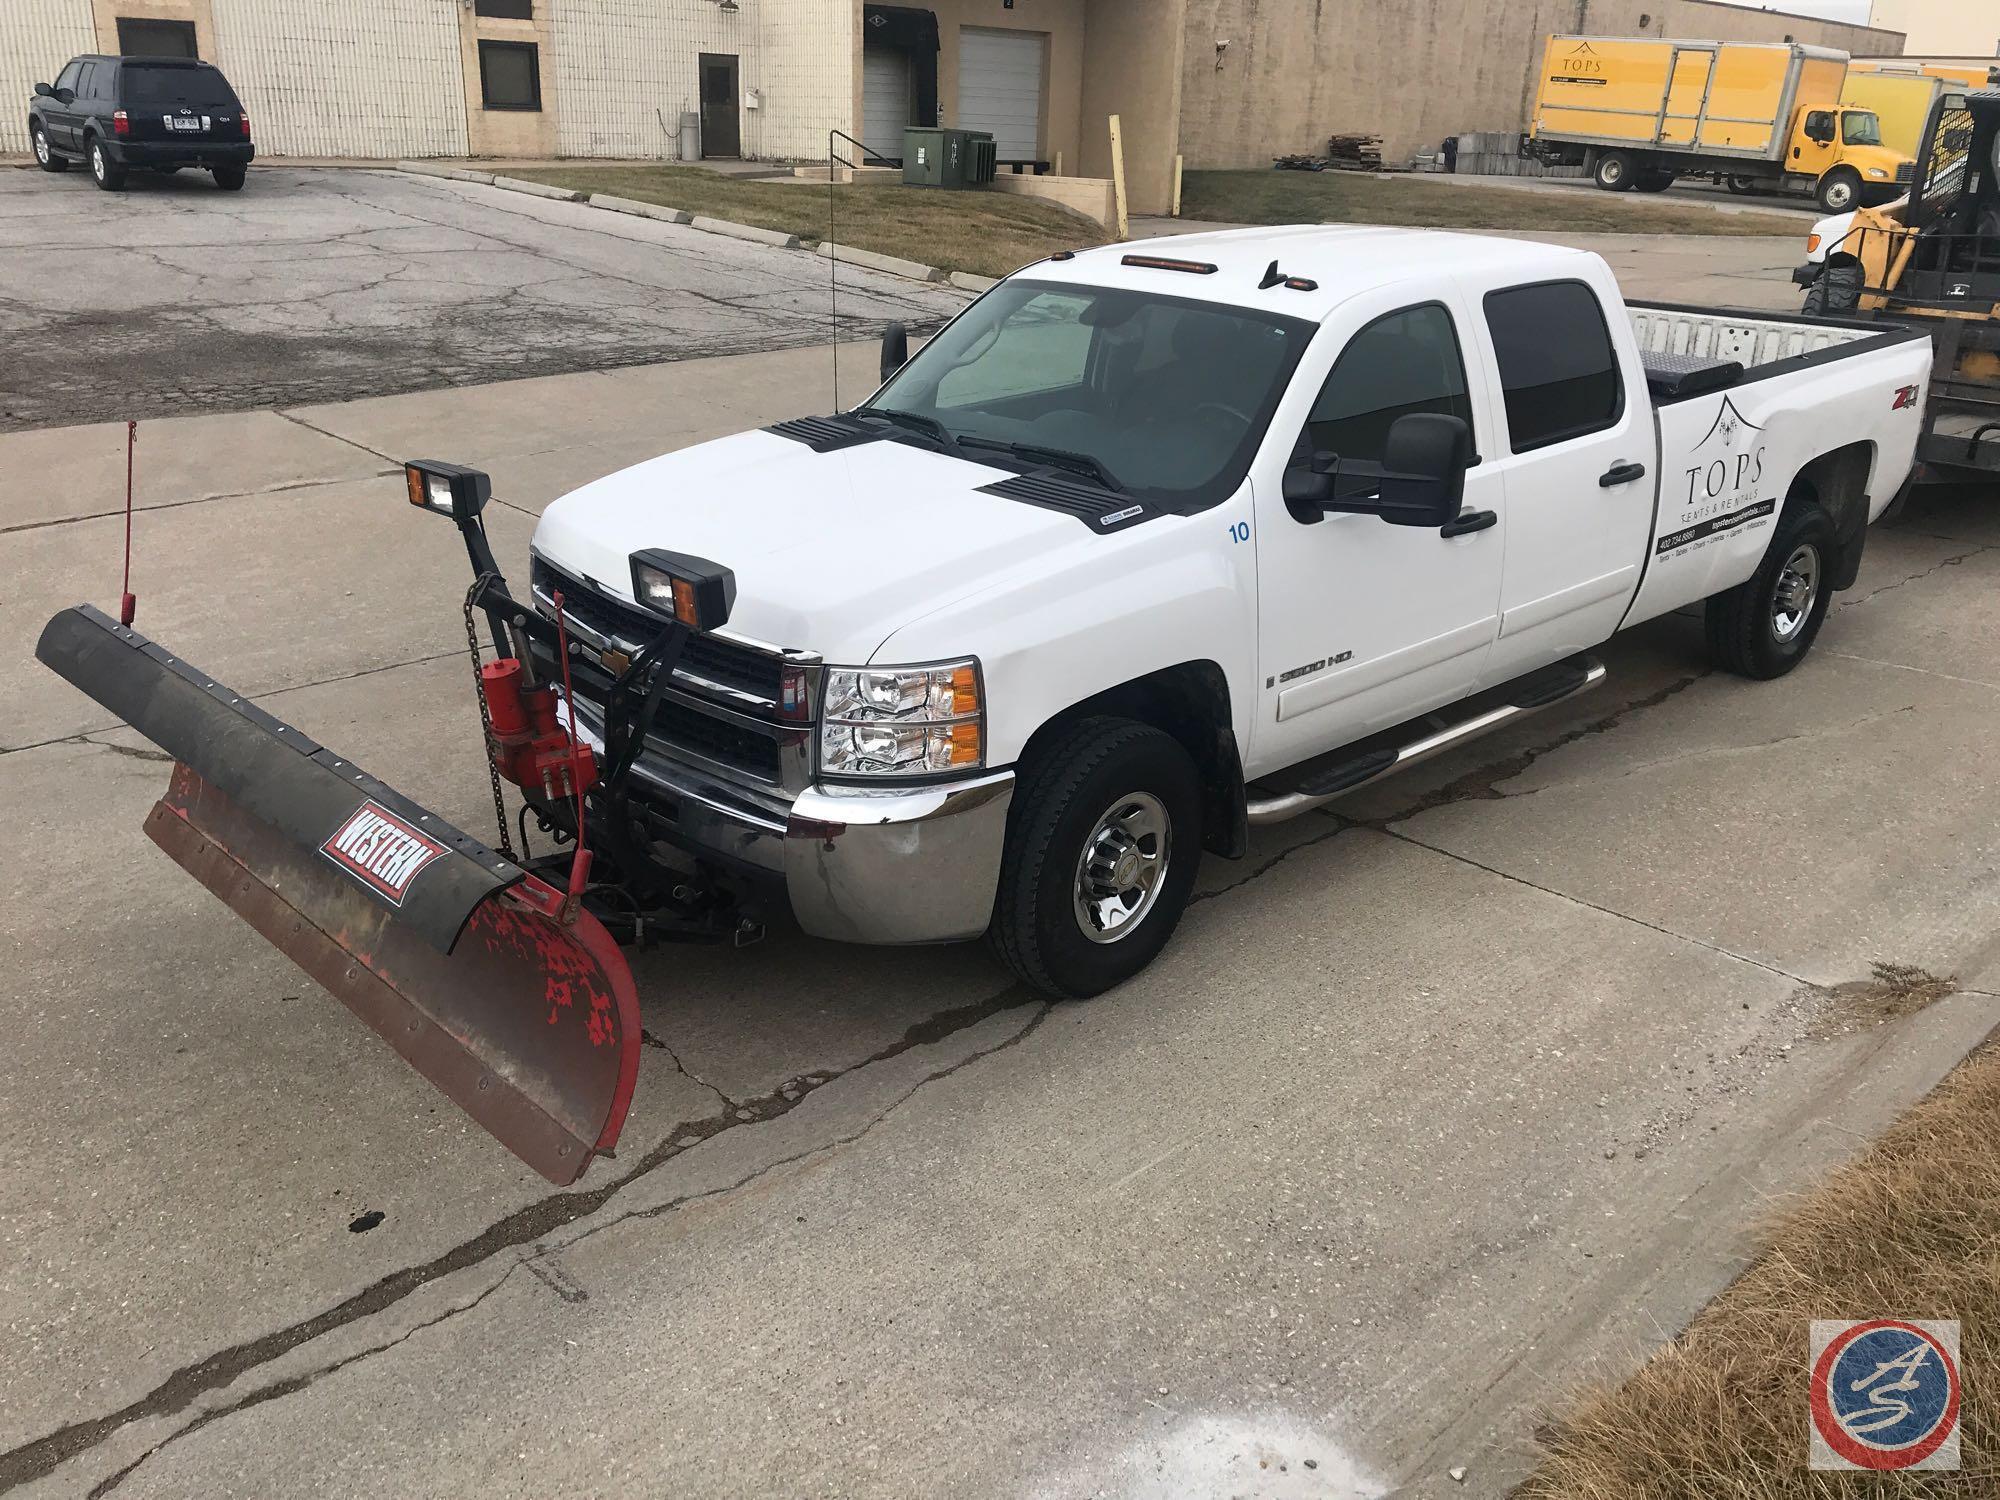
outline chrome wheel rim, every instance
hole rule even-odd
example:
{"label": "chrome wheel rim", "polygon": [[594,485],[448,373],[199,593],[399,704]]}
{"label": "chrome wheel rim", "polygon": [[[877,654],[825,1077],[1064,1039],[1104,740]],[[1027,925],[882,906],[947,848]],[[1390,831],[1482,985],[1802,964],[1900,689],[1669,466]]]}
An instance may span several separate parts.
{"label": "chrome wheel rim", "polygon": [[1122,940],[1141,926],[1157,902],[1171,858],[1172,823],[1162,801],[1147,792],[1131,792],[1116,799],[1098,820],[1083,846],[1075,871],[1073,908],[1080,929],[1091,942],[1106,944]]}
{"label": "chrome wheel rim", "polygon": [[93,174],[101,179],[106,175],[106,165],[101,146],[93,144],[91,150],[91,161]]}
{"label": "chrome wheel rim", "polygon": [[45,134],[38,129],[34,135],[34,149],[39,163],[46,165],[50,159],[50,149]]}
{"label": "chrome wheel rim", "polygon": [[1817,549],[1808,544],[1797,547],[1786,562],[1778,578],[1772,605],[1772,623],[1774,634],[1779,642],[1788,643],[1800,634],[1810,616],[1819,592],[1820,567]]}
{"label": "chrome wheel rim", "polygon": [[1826,208],[1835,212],[1845,211],[1850,205],[1854,196],[1852,187],[1843,182],[1831,186],[1828,191]]}
{"label": "chrome wheel rim", "polygon": [[1626,174],[1624,164],[1614,158],[1603,163],[1600,169],[1600,176],[1603,181],[1614,184],[1622,181]]}

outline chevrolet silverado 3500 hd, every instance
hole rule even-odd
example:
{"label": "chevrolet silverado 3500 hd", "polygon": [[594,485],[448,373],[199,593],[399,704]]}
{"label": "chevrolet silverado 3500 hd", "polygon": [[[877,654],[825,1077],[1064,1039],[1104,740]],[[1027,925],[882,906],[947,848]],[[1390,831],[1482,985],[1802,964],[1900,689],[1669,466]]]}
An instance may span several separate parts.
{"label": "chevrolet silverado 3500 hd", "polygon": [[559,852],[538,860],[474,841],[116,622],[81,607],[51,621],[39,654],[181,762],[148,831],[513,1149],[560,1182],[615,1142],[636,1071],[639,1026],[630,976],[611,939],[743,930],[756,902],[787,905],[809,934],[874,944],[989,940],[1024,981],[1054,996],[1091,996],[1139,972],[1170,939],[1205,853],[1241,857],[1253,825],[1277,821],[1595,685],[1606,669],[1588,653],[1622,628],[1701,602],[1716,661],[1753,679],[1784,675],[1810,650],[1834,592],[1855,582],[1868,526],[1910,473],[1931,362],[1924,335],[1873,324],[1627,303],[1597,255],[1526,242],[1394,229],[1311,227],[1236,231],[1059,254],[1000,282],[909,358],[885,339],[885,384],[858,407],[706,443],[603,478],[550,505],[534,533],[527,590],[510,593],[480,523],[487,476],[427,460],[408,465],[409,499],[456,520],[476,574],[464,615],[485,615],[498,658],[477,668],[494,776],[514,782]]}

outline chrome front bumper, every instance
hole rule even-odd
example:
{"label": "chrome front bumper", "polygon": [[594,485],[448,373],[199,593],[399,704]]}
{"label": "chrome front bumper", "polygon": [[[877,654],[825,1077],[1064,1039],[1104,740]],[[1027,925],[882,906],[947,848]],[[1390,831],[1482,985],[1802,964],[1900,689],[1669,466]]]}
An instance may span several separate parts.
{"label": "chrome front bumper", "polygon": [[[788,803],[773,791],[753,791],[679,761],[649,753],[631,768],[649,808],[672,826],[676,846],[781,882],[795,917],[806,933],[833,940],[882,945],[943,943],[977,938],[990,923],[1015,776],[1004,770],[965,781],[901,788],[810,787]],[[582,739],[602,753],[601,727],[586,702],[577,720]]]}

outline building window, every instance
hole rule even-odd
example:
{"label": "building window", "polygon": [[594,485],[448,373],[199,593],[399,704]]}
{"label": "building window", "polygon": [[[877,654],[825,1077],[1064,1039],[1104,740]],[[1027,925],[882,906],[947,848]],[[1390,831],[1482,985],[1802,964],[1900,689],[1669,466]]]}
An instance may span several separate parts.
{"label": "building window", "polygon": [[484,109],[538,111],[542,108],[539,75],[538,48],[536,44],[482,39],[478,44]]}
{"label": "building window", "polygon": [[498,19],[533,20],[533,0],[475,0],[474,10],[477,16]]}

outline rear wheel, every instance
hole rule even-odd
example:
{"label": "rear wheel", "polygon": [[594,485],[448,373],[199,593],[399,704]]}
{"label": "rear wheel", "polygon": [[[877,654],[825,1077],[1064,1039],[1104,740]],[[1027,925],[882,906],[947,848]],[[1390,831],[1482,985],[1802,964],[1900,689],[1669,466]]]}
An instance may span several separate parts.
{"label": "rear wheel", "polygon": [[245,185],[247,169],[239,164],[217,166],[212,170],[216,185],[223,190],[234,191],[239,190]]}
{"label": "rear wheel", "polygon": [[122,191],[127,179],[127,167],[110,159],[101,141],[92,138],[88,145],[89,162],[93,178],[99,188],[108,191]]}
{"label": "rear wheel", "polygon": [[45,172],[58,173],[67,171],[69,164],[67,160],[54,152],[41,125],[37,122],[32,131],[32,144],[38,164]]}
{"label": "rear wheel", "polygon": [[1830,517],[1816,502],[1789,507],[1783,514],[1763,560],[1752,579],[1706,601],[1706,635],[1716,665],[1754,680],[1771,680],[1790,672],[1808,653],[1822,625],[1831,599],[1830,577],[1837,537]]}
{"label": "rear wheel", "polygon": [[1828,213],[1843,213],[1855,207],[1859,199],[1862,185],[1860,175],[1851,168],[1839,167],[1829,171],[1820,179],[1817,192],[1817,200],[1822,210]]}
{"label": "rear wheel", "polygon": [[1634,185],[1637,191],[1647,193],[1655,193],[1662,192],[1673,186],[1676,178],[1672,172],[1656,170],[1651,170],[1640,175]]}
{"label": "rear wheel", "polygon": [[1762,185],[1758,179],[1743,174],[1730,174],[1725,179],[1727,189],[1733,194],[1741,196],[1755,194],[1761,190]]}
{"label": "rear wheel", "polygon": [[1201,790],[1194,764],[1179,742],[1158,729],[1130,720],[1094,717],[1074,725],[1037,753],[1022,774],[1011,813],[989,941],[1002,960],[1026,983],[1051,996],[1080,999],[1106,991],[1144,969],[1168,942],[1190,896],[1201,853]]}
{"label": "rear wheel", "polygon": [[1640,174],[1637,164],[1629,154],[1621,151],[1608,151],[1599,155],[1593,170],[1593,180],[1599,189],[1612,192],[1626,192],[1634,187]]}

